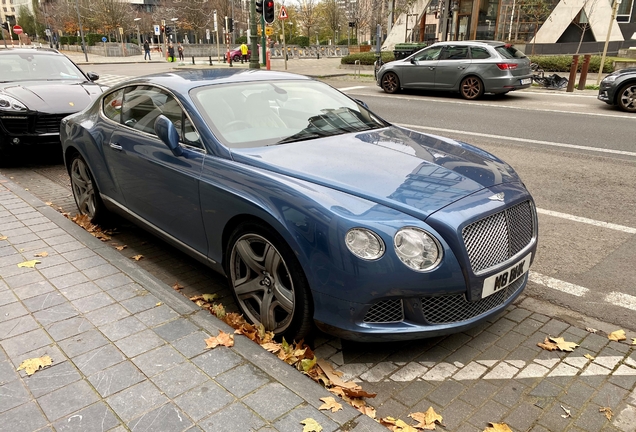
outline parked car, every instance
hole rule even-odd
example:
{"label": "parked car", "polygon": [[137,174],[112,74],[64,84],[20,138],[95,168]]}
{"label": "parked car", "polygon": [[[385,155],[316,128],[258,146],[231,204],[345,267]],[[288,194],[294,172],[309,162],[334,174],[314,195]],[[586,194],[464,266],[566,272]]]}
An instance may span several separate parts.
{"label": "parked car", "polygon": [[227,276],[238,305],[247,319],[291,340],[303,337],[314,325],[337,336],[359,340],[399,340],[434,336],[460,331],[489,318],[506,308],[524,289],[537,244],[537,219],[534,201],[515,171],[497,157],[463,142],[410,130],[388,123],[361,104],[324,83],[298,75],[269,71],[217,69],[173,72],[134,79],[109,89],[87,110],[64,119],[61,133],[65,160],[78,210],[96,221],[110,210],[121,214]]}
{"label": "parked car", "polygon": [[626,68],[612,73],[606,76],[601,82],[599,90],[598,98],[610,105],[618,106],[621,110],[632,113],[636,112],[636,68]]}
{"label": "parked car", "polygon": [[465,99],[479,99],[484,93],[505,94],[511,91],[528,88],[532,83],[532,73],[530,67],[530,60],[520,51],[506,43],[493,41],[454,41],[436,43],[417,52],[402,60],[398,60],[384,64],[376,73],[377,84],[387,93],[395,93],[403,89],[435,90],[457,92]]}
{"label": "parked car", "polygon": [[66,56],[52,49],[0,49],[0,155],[9,150],[37,144],[60,146],[59,131],[61,118],[84,109],[102,93],[103,88],[95,82],[100,76],[91,72],[85,74]]}
{"label": "parked car", "polygon": [[[239,46],[230,51],[230,55],[232,59],[233,62],[237,62],[241,61],[241,51],[240,46]],[[248,61],[251,54],[251,45],[248,45]],[[260,48],[260,44],[258,44],[259,50]]]}

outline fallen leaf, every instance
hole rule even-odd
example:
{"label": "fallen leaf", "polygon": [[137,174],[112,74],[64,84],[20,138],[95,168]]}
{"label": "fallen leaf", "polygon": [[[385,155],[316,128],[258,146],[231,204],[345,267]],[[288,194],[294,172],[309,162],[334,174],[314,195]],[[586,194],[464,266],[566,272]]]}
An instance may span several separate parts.
{"label": "fallen leaf", "polygon": [[414,427],[426,430],[435,430],[435,424],[441,425],[443,420],[442,416],[436,413],[432,407],[428,407],[430,408],[424,413],[421,412],[411,413],[407,415],[417,422],[419,423]]}
{"label": "fallen leaf", "polygon": [[613,332],[608,335],[608,338],[613,341],[619,341],[626,340],[625,330],[620,329]]}
{"label": "fallen leaf", "polygon": [[46,355],[38,358],[33,358],[25,360],[19,365],[17,371],[24,369],[29,376],[34,374],[38,369],[50,366],[52,364],[52,360],[50,356]]}
{"label": "fallen leaf", "polygon": [[179,290],[183,289],[185,287],[181,286],[178,282],[175,282],[172,286],[173,289],[178,291]]}
{"label": "fallen leaf", "polygon": [[605,417],[606,415],[607,420],[611,420],[611,419],[613,415],[612,409],[609,407],[601,407],[600,409],[599,407],[599,412],[604,413]]}
{"label": "fallen leaf", "polygon": [[305,359],[301,360],[300,364],[301,368],[302,371],[307,372],[315,366],[317,362],[317,358],[315,355],[313,358],[309,359]]}
{"label": "fallen leaf", "polygon": [[135,259],[133,260],[138,261],[144,258],[143,255],[134,255],[136,256],[132,256],[131,259]]}
{"label": "fallen leaf", "polygon": [[302,432],[321,432],[323,429],[321,425],[315,420],[312,418],[307,418],[303,420],[299,423],[304,425]]}
{"label": "fallen leaf", "polygon": [[220,345],[230,347],[234,345],[234,336],[230,334],[226,333],[222,331],[219,331],[219,335],[215,337],[213,336],[205,340],[206,344],[206,349],[211,349],[216,347]]}
{"label": "fallen leaf", "polygon": [[48,256],[48,252],[44,251],[39,253],[34,254],[34,257],[46,257]]}
{"label": "fallen leaf", "polygon": [[596,358],[594,357],[589,354],[586,354],[583,356],[589,360],[593,360]]}
{"label": "fallen leaf", "polygon": [[593,328],[587,327],[586,330],[587,331],[591,333],[597,333],[598,331],[598,330]]}
{"label": "fallen leaf", "polygon": [[363,406],[355,407],[357,408],[359,412],[370,417],[373,419],[377,418],[376,417],[376,409],[370,406],[366,405],[361,405]]}
{"label": "fallen leaf", "polygon": [[509,428],[507,424],[503,423],[489,423],[490,427],[486,428],[483,432],[511,432],[513,431]]}
{"label": "fallen leaf", "polygon": [[127,245],[119,245],[121,246],[116,246],[115,249],[118,249],[116,250],[121,251],[127,248]]}
{"label": "fallen leaf", "polygon": [[[281,348],[280,344],[271,342],[269,342],[267,343],[261,344],[262,348],[263,348],[272,353],[276,354]],[[238,329],[237,332],[239,331]]]}
{"label": "fallen leaf", "polygon": [[632,342],[631,345],[636,345],[636,338],[632,338]]}
{"label": "fallen leaf", "polygon": [[157,302],[155,306],[157,307],[162,305],[164,303],[160,302]]}
{"label": "fallen leaf", "polygon": [[27,261],[17,264],[18,267],[23,268],[34,268],[36,264],[42,263],[38,260],[29,260],[31,261]]}
{"label": "fallen leaf", "polygon": [[218,295],[216,294],[203,294],[202,296],[203,300],[208,301],[206,302],[211,302],[217,298],[218,298]]}
{"label": "fallen leaf", "polygon": [[381,418],[379,422],[384,426],[385,426],[390,430],[394,432],[417,432],[419,430],[409,425],[402,420],[391,417],[387,417],[385,418]]}
{"label": "fallen leaf", "polygon": [[226,314],[225,309],[222,304],[216,304],[212,306],[212,308],[211,312],[220,319],[222,319],[224,318]]}
{"label": "fallen leaf", "polygon": [[571,416],[571,412],[568,408],[567,410],[563,405],[560,405],[563,410],[566,413],[561,415],[562,418],[570,418]]}
{"label": "fallen leaf", "polygon": [[46,202],[44,203],[48,206],[50,206],[54,203],[50,202]]}
{"label": "fallen leaf", "polygon": [[334,386],[339,386],[345,388],[351,388],[349,389],[359,388],[359,386],[353,382],[346,382],[341,379],[338,372],[333,369],[329,363],[322,359],[319,359],[317,362],[319,367],[322,369]]}
{"label": "fallen leaf", "polygon": [[0,236],[0,240],[7,240],[8,237],[6,236]]}
{"label": "fallen leaf", "polygon": [[556,337],[546,337],[543,343],[538,343],[537,345],[545,350],[552,351],[559,349],[559,350],[568,352],[572,352],[574,348],[578,347],[579,345],[575,343],[566,341],[561,337],[554,338]]}
{"label": "fallen leaf", "polygon": [[331,412],[336,412],[342,409],[342,405],[336,401],[333,397],[324,397],[319,399],[324,402],[318,409],[321,410],[331,410]]}

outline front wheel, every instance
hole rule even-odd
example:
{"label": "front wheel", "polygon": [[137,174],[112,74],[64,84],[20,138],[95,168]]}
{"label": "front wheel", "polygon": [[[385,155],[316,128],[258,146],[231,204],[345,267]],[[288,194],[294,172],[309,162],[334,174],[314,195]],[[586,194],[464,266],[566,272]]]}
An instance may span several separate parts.
{"label": "front wheel", "polygon": [[484,91],[484,87],[482,82],[478,77],[470,76],[463,79],[460,85],[460,93],[463,98],[468,100],[472,100],[477,99],[483,95]]}
{"label": "front wheel", "polygon": [[303,339],[313,327],[313,310],[308,283],[300,264],[289,247],[280,236],[271,229],[260,223],[247,222],[238,226],[232,234],[228,243],[226,269],[232,291],[239,307],[248,320],[256,325],[263,324],[264,328],[289,341]]}
{"label": "front wheel", "polygon": [[392,94],[398,92],[400,88],[400,84],[398,76],[393,72],[387,72],[382,76],[381,85],[382,89],[387,93]]}
{"label": "front wheel", "polygon": [[617,103],[620,109],[627,112],[636,112],[636,83],[631,83],[622,87],[618,92]]}
{"label": "front wheel", "polygon": [[87,215],[93,223],[98,221],[104,217],[107,211],[99,194],[99,192],[88,167],[81,155],[77,154],[72,157],[70,164],[70,172],[71,184],[74,198],[80,214]]}
{"label": "front wheel", "polygon": [[239,62],[241,58],[239,55],[236,55],[232,57],[233,62]]}

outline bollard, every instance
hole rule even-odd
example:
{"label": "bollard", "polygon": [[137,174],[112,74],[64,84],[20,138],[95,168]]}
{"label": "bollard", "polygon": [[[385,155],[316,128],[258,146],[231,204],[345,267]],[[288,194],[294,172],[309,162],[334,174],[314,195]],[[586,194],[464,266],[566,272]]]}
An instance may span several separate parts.
{"label": "bollard", "polygon": [[320,54],[321,53],[317,52],[317,59],[320,59]]}
{"label": "bollard", "polygon": [[212,66],[213,64],[213,63],[210,55],[209,57],[209,65]]}
{"label": "bollard", "polygon": [[195,65],[195,59],[193,55],[192,58],[192,64]]}
{"label": "bollard", "polygon": [[585,88],[588,70],[591,57],[590,53],[586,55],[584,55],[584,61],[582,65],[581,73],[578,86],[578,90],[584,90]]}
{"label": "bollard", "polygon": [[573,58],[570,70],[569,80],[568,81],[567,92],[573,92],[576,78],[576,71],[577,73],[579,55],[573,55]]}
{"label": "bollard", "polygon": [[224,55],[223,58],[223,63],[226,63],[226,55]]}

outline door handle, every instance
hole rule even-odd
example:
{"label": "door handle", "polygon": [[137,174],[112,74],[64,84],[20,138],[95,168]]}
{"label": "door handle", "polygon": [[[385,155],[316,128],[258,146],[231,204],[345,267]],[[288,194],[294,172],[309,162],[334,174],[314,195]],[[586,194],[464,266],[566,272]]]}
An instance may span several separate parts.
{"label": "door handle", "polygon": [[116,143],[110,143],[109,145],[112,149],[116,150],[121,151],[123,150],[122,146],[121,146]]}
{"label": "door handle", "polygon": [[429,66],[429,68],[428,66],[429,70],[434,70],[435,68],[436,67]]}
{"label": "door handle", "polygon": [[467,67],[461,66],[456,67],[461,70],[465,69]]}

